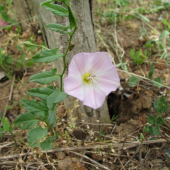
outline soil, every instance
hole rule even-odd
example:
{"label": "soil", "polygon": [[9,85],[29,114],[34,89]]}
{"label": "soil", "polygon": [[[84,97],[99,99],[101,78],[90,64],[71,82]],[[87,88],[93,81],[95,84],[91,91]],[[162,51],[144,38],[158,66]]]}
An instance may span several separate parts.
{"label": "soil", "polygon": [[[65,114],[65,109],[63,105],[58,106],[58,117],[57,124],[59,134],[62,134],[55,143],[56,151],[43,152],[38,149],[33,149],[28,146],[26,138],[26,131],[15,129],[15,134],[21,144],[19,148],[13,144],[10,134],[6,133],[0,141],[1,156],[0,161],[0,169],[4,170],[11,169],[47,169],[74,170],[78,169],[82,170],[97,169],[124,170],[128,169],[133,170],[147,170],[151,169],[158,170],[166,170],[170,169],[169,129],[165,126],[161,127],[161,136],[155,136],[152,141],[150,134],[143,132],[143,127],[148,124],[147,120],[147,116],[156,114],[153,103],[157,98],[163,94],[166,96],[167,102],[170,102],[169,89],[164,87],[160,88],[155,87],[152,82],[145,79],[140,79],[137,86],[131,87],[128,84],[130,78],[129,74],[122,71],[121,67],[118,67],[118,72],[121,79],[121,86],[117,91],[110,94],[107,99],[110,116],[112,123],[101,125],[101,132],[95,132],[87,128],[83,129],[80,127],[74,127],[74,120],[67,120]],[[114,21],[110,22],[108,18],[102,16],[101,11],[107,12],[109,6],[105,1],[100,4],[94,2],[94,9],[95,19],[94,19],[96,34],[98,45],[100,51],[109,51],[112,55],[115,64],[119,64],[121,55],[121,62],[126,64],[129,73],[136,74],[148,78],[153,63],[156,62],[152,80],[160,76],[165,86],[170,86],[169,63],[168,65],[169,57],[165,59],[160,58],[160,53],[156,48],[158,47],[153,43],[152,55],[142,64],[136,64],[129,54],[130,50],[134,48],[138,50],[144,50],[146,42],[157,36],[149,26],[139,18],[131,19],[127,20],[121,16],[121,10],[127,16],[130,11],[124,11],[125,7],[119,7],[118,20],[116,27]],[[26,91],[39,86],[35,83],[29,83],[30,76],[42,70],[47,70],[51,69],[52,65],[35,65],[31,67],[23,67],[20,71],[14,67],[11,79],[4,77],[0,80],[0,114],[6,113],[5,116],[9,119],[12,125],[18,115],[25,112],[20,103],[20,99],[25,98],[30,99]],[[23,30],[18,34],[13,30],[9,31],[4,29],[0,31],[0,35],[1,39],[0,46],[4,49],[6,53],[19,60],[23,52],[17,49],[16,45],[21,41],[25,41],[31,38],[35,40],[38,44],[42,44],[42,35],[40,35],[38,26],[36,26],[37,30],[32,33],[30,24],[30,30]],[[159,31],[165,28],[158,19],[161,15],[162,18],[166,17],[168,10],[161,10],[155,13],[150,12],[144,15],[151,20],[149,24]],[[39,50],[38,48],[33,51],[30,51],[21,44],[27,61]],[[169,111],[161,115],[167,119],[167,124],[169,124]],[[141,36],[141,28],[144,28],[148,35]],[[147,0],[142,4],[144,9],[151,2]],[[129,8],[134,8],[137,4],[131,4]],[[114,5],[113,1],[109,1],[111,5]],[[104,44],[98,36],[102,37]],[[93,146],[100,146],[97,149]],[[72,124],[74,128],[69,128]],[[79,147],[79,151],[74,147]],[[142,139],[141,135],[145,136]],[[5,71],[1,69],[0,72]]]}

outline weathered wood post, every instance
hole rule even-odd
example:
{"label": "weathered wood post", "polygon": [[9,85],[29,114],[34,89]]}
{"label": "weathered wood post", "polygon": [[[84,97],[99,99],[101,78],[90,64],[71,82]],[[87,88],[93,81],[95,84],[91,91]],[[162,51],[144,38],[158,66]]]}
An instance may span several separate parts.
{"label": "weathered wood post", "polygon": [[21,24],[23,29],[24,30],[28,28],[28,23],[31,23],[34,16],[35,16],[33,2],[29,0],[14,0],[13,3],[14,11],[17,17],[21,22],[22,20]]}
{"label": "weathered wood post", "polygon": [[[74,47],[68,54],[67,59],[68,64],[75,53],[76,54],[82,52],[94,52],[98,51],[97,48],[94,31],[93,25],[92,8],[91,4],[92,2],[88,0],[72,0],[71,2],[71,6],[77,18],[78,22],[78,29],[75,34],[73,38]],[[63,52],[67,46],[68,39],[67,35],[64,35],[57,32],[57,33],[52,31],[45,27],[47,24],[52,23],[58,23],[64,25],[69,25],[68,18],[61,17],[57,17],[43,7],[40,6],[41,3],[45,1],[46,0],[32,0],[32,5],[34,5],[34,9],[36,13],[38,16],[38,20],[40,24],[41,29],[43,32],[44,39],[49,48],[53,49],[54,48],[59,47],[61,53],[62,52]],[[110,118],[109,116],[108,109],[106,101],[104,103],[102,107],[96,110],[89,108],[84,106],[74,98],[70,96],[64,101],[65,107],[66,105],[67,110],[71,110],[72,117],[76,117],[78,122],[82,121],[83,120],[86,122],[90,123],[103,122],[109,122]],[[57,61],[55,64],[57,68],[58,71],[61,72],[63,66],[62,59]],[[76,102],[77,104],[78,102],[79,107],[75,107]],[[100,127],[98,126],[94,126],[98,129]],[[24,1],[22,0],[14,0],[17,1]],[[56,3],[60,3],[58,2],[56,1]]]}

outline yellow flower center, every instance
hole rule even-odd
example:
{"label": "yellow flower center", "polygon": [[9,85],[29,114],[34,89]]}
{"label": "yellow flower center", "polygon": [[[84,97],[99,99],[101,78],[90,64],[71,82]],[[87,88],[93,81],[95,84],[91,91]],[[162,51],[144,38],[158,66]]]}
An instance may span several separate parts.
{"label": "yellow flower center", "polygon": [[94,76],[95,78],[96,76],[89,73],[85,73],[83,77],[84,84],[85,83],[90,84],[92,82],[98,83],[94,80]]}
{"label": "yellow flower center", "polygon": [[90,77],[90,73],[85,73],[83,77],[84,84],[85,83],[90,84],[91,82],[89,78]]}

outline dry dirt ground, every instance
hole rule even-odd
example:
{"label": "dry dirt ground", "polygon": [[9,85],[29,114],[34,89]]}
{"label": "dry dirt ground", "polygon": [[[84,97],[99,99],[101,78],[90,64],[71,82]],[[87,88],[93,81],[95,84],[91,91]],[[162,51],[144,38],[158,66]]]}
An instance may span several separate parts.
{"label": "dry dirt ground", "polygon": [[[107,99],[111,119],[113,123],[101,125],[101,131],[95,132],[89,129],[84,130],[79,127],[75,127],[71,132],[67,131],[68,127],[74,126],[74,120],[66,120],[64,105],[58,108],[58,118],[57,123],[60,136],[54,143],[55,149],[45,152],[38,149],[33,149],[28,146],[26,138],[26,131],[15,129],[14,134],[20,146],[15,146],[10,134],[5,133],[0,140],[0,169],[4,170],[21,169],[33,169],[86,170],[96,169],[117,170],[138,170],[147,170],[151,169],[158,170],[166,170],[170,169],[170,165],[169,130],[168,126],[161,126],[161,135],[154,136],[153,141],[150,133],[143,132],[143,128],[147,123],[147,116],[152,115],[157,115],[153,107],[153,102],[159,98],[163,93],[169,103],[169,89],[165,87],[160,88],[153,86],[152,82],[147,80],[153,63],[156,66],[152,76],[152,80],[161,76],[164,86],[170,86],[169,61],[169,57],[168,48],[166,47],[168,55],[166,59],[160,57],[162,51],[159,52],[157,44],[152,44],[151,55],[141,64],[136,64],[129,54],[132,48],[145,51],[147,41],[159,37],[154,31],[154,28],[160,32],[166,27],[160,22],[159,17],[165,18],[170,22],[169,9],[161,9],[155,12],[151,11],[151,7],[149,8],[151,1],[146,0],[126,5],[117,4],[117,8],[110,8],[110,4],[116,6],[114,2],[105,0],[100,3],[94,2],[94,13],[95,17],[94,22],[99,50],[111,52],[115,64],[123,64],[118,68],[118,72],[121,79],[121,87],[115,92],[110,94]],[[37,84],[29,82],[30,76],[41,70],[47,70],[53,66],[50,65],[36,65],[18,70],[14,67],[11,79],[4,78],[0,80],[0,113],[5,115],[11,121],[11,125],[18,115],[25,112],[20,103],[21,98],[30,98],[26,91],[31,88],[37,87]],[[26,60],[30,59],[39,49],[37,48],[31,51],[23,46],[20,42],[32,39],[39,44],[42,42],[41,35],[37,34],[39,29],[32,34],[32,28],[31,24],[28,30],[24,30],[19,34],[12,30],[0,30],[0,47],[14,58],[20,59],[23,53],[26,55]],[[149,10],[142,14],[150,20],[149,25],[138,16],[130,19],[125,19],[129,14],[133,15],[135,10],[140,7]],[[130,73],[136,74],[141,76],[137,85],[133,87],[128,85],[130,77]],[[168,110],[167,112],[162,114],[163,118],[169,118],[170,114]],[[16,48],[16,44],[20,44],[23,49],[23,51]],[[128,71],[122,71],[123,67],[124,62]],[[78,135],[80,130],[83,136]],[[128,2],[124,0],[119,2]],[[116,22],[115,16],[111,14],[116,14]],[[1,67],[0,71],[4,71]],[[166,120],[168,125],[170,122]]]}

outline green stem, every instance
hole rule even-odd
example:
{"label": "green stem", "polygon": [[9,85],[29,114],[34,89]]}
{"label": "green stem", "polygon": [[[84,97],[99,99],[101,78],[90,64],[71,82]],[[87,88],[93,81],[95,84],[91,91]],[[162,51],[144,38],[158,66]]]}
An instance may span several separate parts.
{"label": "green stem", "polygon": [[77,25],[76,25],[71,35],[70,36],[69,42],[65,53],[64,52],[63,61],[63,65],[64,67],[62,73],[60,77],[60,90],[63,91],[63,77],[67,67],[66,60],[66,56],[70,48],[71,43],[72,39],[73,36],[75,32],[78,28]]}

